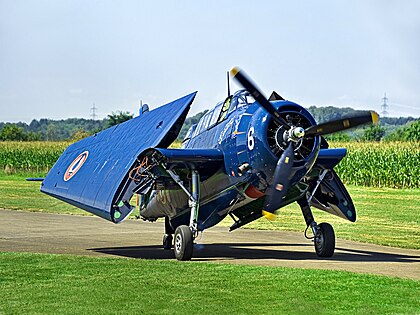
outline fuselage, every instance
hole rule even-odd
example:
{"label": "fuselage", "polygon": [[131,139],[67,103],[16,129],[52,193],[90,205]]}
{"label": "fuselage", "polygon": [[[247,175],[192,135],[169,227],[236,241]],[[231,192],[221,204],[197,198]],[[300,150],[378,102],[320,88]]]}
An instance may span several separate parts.
{"label": "fuselage", "polygon": [[[266,189],[270,185],[277,162],[287,144],[282,137],[284,131],[259,104],[255,102],[247,91],[238,91],[234,95],[219,103],[202,117],[198,123],[190,128],[181,146],[186,149],[217,149],[223,152],[224,160],[224,167],[220,168],[215,174],[201,183],[201,189],[199,219],[199,229],[203,230],[220,222],[228,213],[264,196]],[[169,217],[175,226],[185,223],[188,219],[188,196],[180,189],[178,190],[162,190],[156,191],[147,206],[141,212],[142,216],[146,218]],[[295,160],[291,177],[291,184],[296,185],[310,171],[316,160],[320,146],[319,136],[302,140],[296,145]],[[288,101],[274,101],[273,105],[290,124],[306,128],[316,123],[308,111],[299,105]],[[296,193],[292,191],[292,198],[285,198],[285,204],[292,202],[297,198]]]}

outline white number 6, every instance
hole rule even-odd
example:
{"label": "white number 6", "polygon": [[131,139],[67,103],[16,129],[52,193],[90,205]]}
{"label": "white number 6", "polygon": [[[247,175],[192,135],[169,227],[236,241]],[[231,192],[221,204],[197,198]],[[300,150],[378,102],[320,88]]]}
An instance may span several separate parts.
{"label": "white number 6", "polygon": [[253,150],[255,145],[255,141],[253,136],[254,134],[254,127],[251,127],[248,132],[248,135],[247,142],[249,150]]}

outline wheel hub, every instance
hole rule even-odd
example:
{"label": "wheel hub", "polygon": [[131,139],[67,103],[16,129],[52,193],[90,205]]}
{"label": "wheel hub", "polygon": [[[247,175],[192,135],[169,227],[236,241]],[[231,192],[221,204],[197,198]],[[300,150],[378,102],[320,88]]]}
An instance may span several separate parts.
{"label": "wheel hub", "polygon": [[174,247],[177,252],[180,252],[182,247],[182,239],[181,235],[177,234],[179,235],[176,235]]}
{"label": "wheel hub", "polygon": [[318,232],[318,236],[317,234],[315,238],[316,246],[321,250],[324,246],[324,239],[323,234]]}

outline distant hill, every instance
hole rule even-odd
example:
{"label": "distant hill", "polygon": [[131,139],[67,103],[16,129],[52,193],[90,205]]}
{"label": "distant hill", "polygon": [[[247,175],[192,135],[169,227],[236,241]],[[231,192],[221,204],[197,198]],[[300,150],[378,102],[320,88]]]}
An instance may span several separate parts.
{"label": "distant hill", "polygon": [[[20,122],[15,124],[0,122],[0,131],[6,125],[14,125],[23,128],[24,132],[38,134],[41,140],[66,140],[72,138],[77,131],[84,131],[87,135],[104,129],[108,127],[109,123],[108,119],[99,120],[95,120],[79,118],[69,118],[62,120],[41,119],[39,120],[34,119],[30,124]],[[341,118],[346,115],[362,112],[349,107],[343,108],[333,107],[335,106],[319,107],[311,106],[308,109],[318,123]],[[380,117],[380,124],[385,130],[385,134],[391,134],[401,127],[419,119],[411,117],[401,117],[397,118],[393,117]],[[194,124],[198,123],[199,119],[208,111],[206,110],[191,117],[187,118],[177,139],[182,140],[185,136],[189,128]],[[357,138],[363,131],[362,127],[346,133],[352,138]]]}
{"label": "distant hill", "polygon": [[[364,111],[354,109],[349,107],[341,108],[335,107],[333,106],[321,107],[312,106],[306,109],[313,115],[317,123],[320,123],[332,120],[339,119],[347,115],[349,115],[363,112]],[[380,117],[380,123],[385,129],[386,135],[394,131],[400,127],[404,126],[411,122],[418,120],[418,119],[411,117],[398,117],[400,118],[392,117]],[[179,141],[183,139],[191,125],[196,124],[199,120],[207,111],[207,110],[186,119],[184,124],[178,137]],[[354,130],[348,132],[349,136],[353,138],[357,137],[362,133],[363,127],[361,127]]]}
{"label": "distant hill", "polygon": [[310,113],[312,114],[315,119],[316,123],[322,123],[327,121],[339,119],[346,115],[359,113],[364,111],[359,111],[349,107],[343,108],[339,108],[332,106],[323,107],[309,106],[311,107],[307,108]]}
{"label": "distant hill", "polygon": [[[321,107],[312,106],[306,109],[313,115],[317,123],[321,123],[327,121],[341,118],[346,115],[360,113],[364,111],[354,109],[349,107],[343,108],[333,107],[335,106]],[[386,125],[401,126],[418,119],[411,117],[398,117],[400,118],[393,117],[380,117],[380,122],[382,125]]]}
{"label": "distant hill", "polygon": [[203,115],[209,111],[207,110],[204,111],[199,113],[191,117],[188,117],[185,121],[178,136],[179,141],[180,140],[183,140],[186,134],[190,127],[198,122]]}
{"label": "distant hill", "polygon": [[[349,107],[344,108],[340,108],[332,106],[324,107],[318,107],[312,106],[308,108],[309,112],[313,115],[317,123],[320,123],[336,119],[339,119],[345,116],[363,112]],[[412,122],[418,120],[418,119],[411,117],[380,117],[379,124],[384,131],[384,138],[402,128]],[[344,132],[343,133],[347,135],[353,139],[357,139],[361,137],[363,133],[365,127],[363,126],[361,127]],[[326,137],[332,139],[336,138],[333,134],[330,136]]]}
{"label": "distant hill", "polygon": [[[41,140],[65,140],[69,139],[78,131],[82,130],[89,134],[99,131],[106,128],[108,120],[107,119],[99,120],[95,120],[79,118],[70,118],[63,120],[53,120],[44,118],[39,120],[33,119],[30,124],[21,122],[13,124],[19,127],[23,128],[24,132],[32,132],[41,135]],[[11,125],[8,123],[0,122],[0,130],[6,125]]]}

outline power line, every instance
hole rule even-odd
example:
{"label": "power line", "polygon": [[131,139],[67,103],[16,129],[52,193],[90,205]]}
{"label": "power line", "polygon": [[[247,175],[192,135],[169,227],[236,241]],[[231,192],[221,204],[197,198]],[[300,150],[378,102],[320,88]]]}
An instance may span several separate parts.
{"label": "power line", "polygon": [[419,107],[418,107],[407,105],[395,103],[390,104],[394,107],[398,107],[403,108],[412,109],[419,110]]}
{"label": "power line", "polygon": [[383,102],[383,104],[381,106],[381,115],[382,117],[386,117],[389,113],[388,114],[389,105],[387,104],[388,98],[386,97],[386,93],[384,93],[384,97],[382,98]]}
{"label": "power line", "polygon": [[90,116],[92,119],[92,120],[96,120],[97,116],[96,112],[97,108],[95,107],[95,103],[93,103],[93,106],[90,110],[91,113]]}

